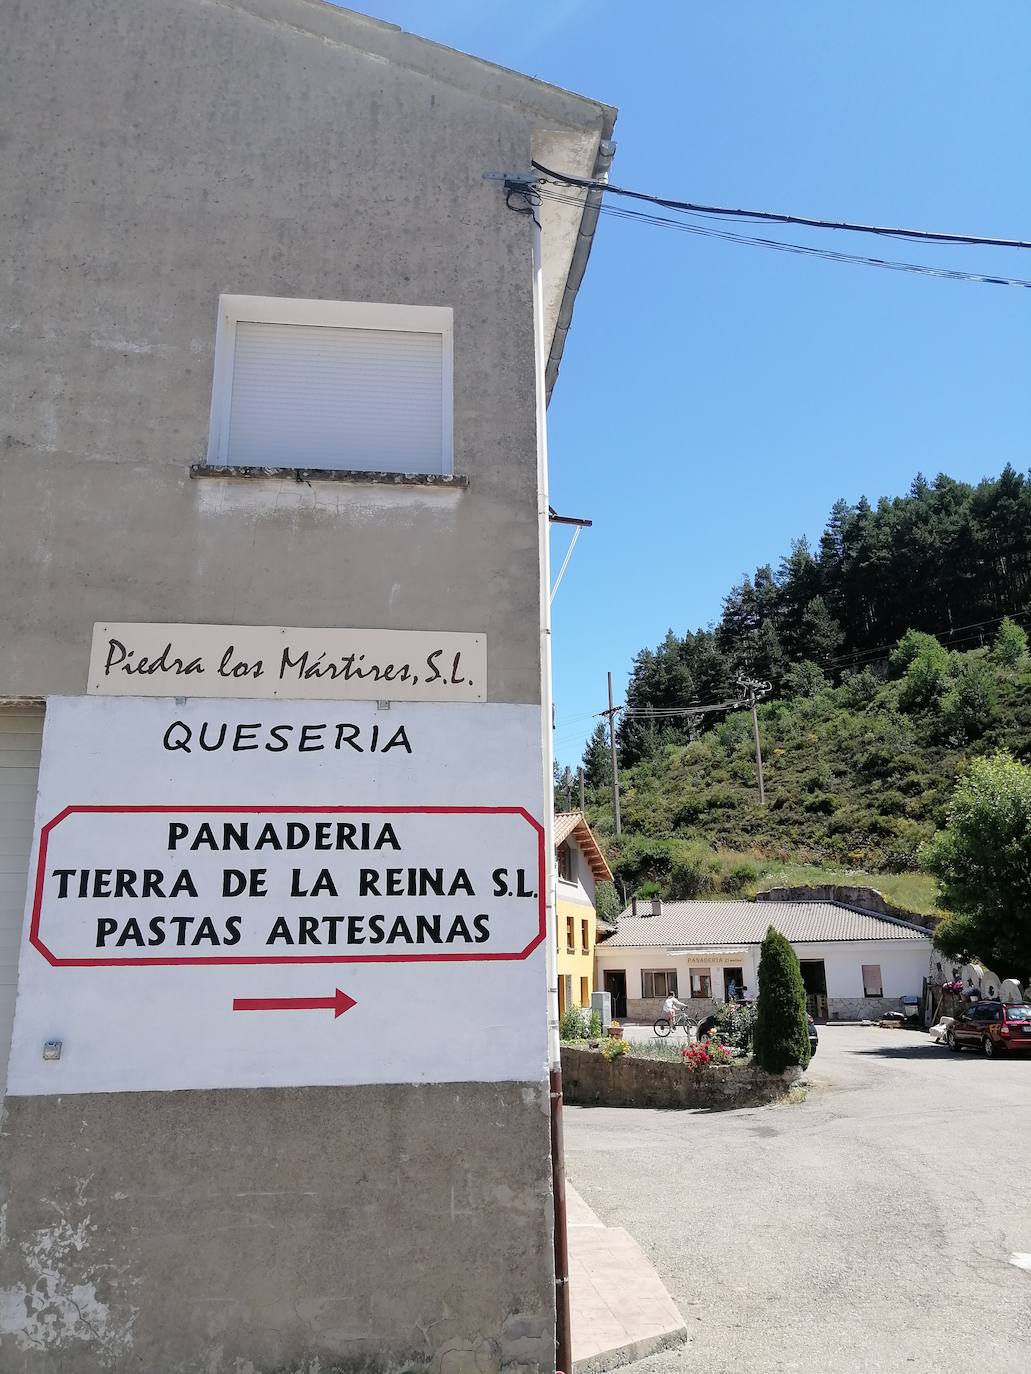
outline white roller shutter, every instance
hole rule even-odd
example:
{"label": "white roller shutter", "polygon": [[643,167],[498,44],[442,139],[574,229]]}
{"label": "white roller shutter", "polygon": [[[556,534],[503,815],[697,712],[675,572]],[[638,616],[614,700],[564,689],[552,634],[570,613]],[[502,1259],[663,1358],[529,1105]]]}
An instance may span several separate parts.
{"label": "white roller shutter", "polygon": [[0,1091],[5,1087],[15,1004],[19,953],[32,841],[44,713],[42,707],[0,707]]}
{"label": "white roller shutter", "polygon": [[440,333],[261,323],[242,321],[236,323],[226,461],[231,465],[304,467],[439,474],[445,470],[443,410],[444,350]]}

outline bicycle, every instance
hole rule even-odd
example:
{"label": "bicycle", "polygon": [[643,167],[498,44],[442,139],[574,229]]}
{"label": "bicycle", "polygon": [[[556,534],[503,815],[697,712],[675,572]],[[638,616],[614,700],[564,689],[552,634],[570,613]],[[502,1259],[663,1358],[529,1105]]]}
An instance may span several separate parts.
{"label": "bicycle", "polygon": [[673,1030],[682,1028],[689,1039],[693,1031],[697,1035],[698,1024],[697,1020],[689,1015],[683,1010],[678,1010],[672,1027],[667,1017],[663,1016],[656,1020],[653,1027],[655,1035],[661,1038],[668,1037]]}

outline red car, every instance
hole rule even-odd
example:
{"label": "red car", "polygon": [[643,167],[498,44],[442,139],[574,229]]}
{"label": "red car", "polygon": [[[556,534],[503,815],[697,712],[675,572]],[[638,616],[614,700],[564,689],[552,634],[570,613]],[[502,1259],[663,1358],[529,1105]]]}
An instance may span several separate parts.
{"label": "red car", "polygon": [[977,1003],[957,1018],[947,1030],[946,1039],[950,1049],[958,1053],[964,1046],[979,1047],[987,1058],[1018,1051],[1031,1052],[1031,1004],[1006,1004],[996,1001]]}

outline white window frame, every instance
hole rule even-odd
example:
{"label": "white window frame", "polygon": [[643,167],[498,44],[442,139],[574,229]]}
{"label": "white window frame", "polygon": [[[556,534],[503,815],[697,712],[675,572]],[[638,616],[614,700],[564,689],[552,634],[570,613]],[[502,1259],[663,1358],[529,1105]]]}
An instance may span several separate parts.
{"label": "white window frame", "polygon": [[219,299],[207,461],[209,467],[229,467],[228,455],[230,418],[235,360],[236,327],[239,322],[381,330],[437,334],[442,338],[442,390],[441,475],[453,475],[453,311],[450,307],[420,306],[222,294]]}
{"label": "white window frame", "polygon": [[[661,996],[664,1000],[667,995],[678,996],[678,983],[677,970],[673,968],[665,968],[661,969],[641,969],[642,1000],[655,1000]],[[660,976],[664,978],[667,991],[662,994],[654,993],[654,981],[652,985],[653,990],[650,994],[645,991],[645,979],[649,977],[653,979]]]}

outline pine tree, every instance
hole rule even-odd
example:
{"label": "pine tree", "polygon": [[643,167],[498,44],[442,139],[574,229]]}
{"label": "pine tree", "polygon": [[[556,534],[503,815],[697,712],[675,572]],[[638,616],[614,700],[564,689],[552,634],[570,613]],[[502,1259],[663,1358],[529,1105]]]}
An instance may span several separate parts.
{"label": "pine tree", "polygon": [[599,722],[590,736],[583,754],[583,762],[585,785],[589,788],[609,786],[612,778],[611,759],[607,727],[603,722]]}
{"label": "pine tree", "polygon": [[756,1064],[769,1072],[780,1073],[792,1065],[808,1066],[810,1056],[805,992],[798,958],[788,940],[771,926],[762,944],[759,971],[759,994],[753,1042],[753,1053]]}
{"label": "pine tree", "polygon": [[795,658],[808,659],[818,664],[827,664],[836,654],[841,644],[843,636],[840,625],[831,615],[822,597],[816,596],[809,601],[802,616],[794,652]]}

